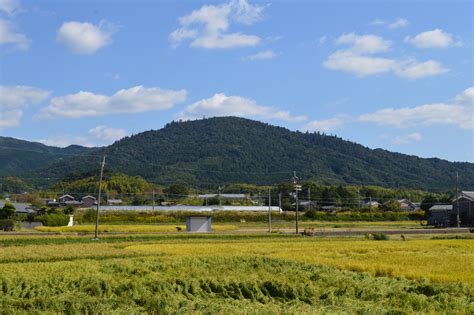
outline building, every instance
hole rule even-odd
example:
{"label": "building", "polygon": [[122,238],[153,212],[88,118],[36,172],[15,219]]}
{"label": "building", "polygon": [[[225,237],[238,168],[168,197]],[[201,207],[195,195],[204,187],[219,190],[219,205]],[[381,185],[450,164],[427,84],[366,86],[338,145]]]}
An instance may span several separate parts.
{"label": "building", "polygon": [[452,219],[455,223],[457,219],[458,209],[459,207],[459,217],[461,226],[470,226],[474,225],[474,191],[461,191],[457,199],[453,199],[453,210],[451,216]]}
{"label": "building", "polygon": [[211,222],[211,217],[209,216],[188,216],[190,217],[186,217],[186,230],[187,232],[208,233],[212,231]]}
{"label": "building", "polygon": [[97,205],[97,201],[95,197],[90,195],[85,195],[87,196],[82,197],[82,205],[80,206],[88,208],[94,206],[92,205]]}
{"label": "building", "polygon": [[381,204],[377,201],[366,200],[368,201],[363,201],[361,205],[363,207],[365,207],[373,209],[377,209],[380,205]]}
{"label": "building", "polygon": [[445,205],[433,205],[429,210],[428,225],[429,225],[437,227],[446,227],[451,226],[451,214],[453,209],[453,205],[452,204],[449,204]]}
{"label": "building", "polygon": [[68,194],[66,194],[60,197],[59,198],[59,204],[62,205],[66,205],[66,202],[69,201],[73,201],[75,198],[72,196]]}
{"label": "building", "polygon": [[119,205],[123,203],[124,202],[120,199],[108,199],[107,202],[108,205]]}
{"label": "building", "polygon": [[403,211],[414,211],[419,209],[416,204],[407,199],[401,199],[396,201],[400,204],[400,210]]}

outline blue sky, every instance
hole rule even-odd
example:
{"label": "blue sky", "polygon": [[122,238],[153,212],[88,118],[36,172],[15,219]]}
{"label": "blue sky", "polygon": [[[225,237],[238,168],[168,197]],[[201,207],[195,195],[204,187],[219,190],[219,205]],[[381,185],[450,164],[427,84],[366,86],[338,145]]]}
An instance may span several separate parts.
{"label": "blue sky", "polygon": [[469,1],[291,1],[260,2],[239,0],[222,1],[34,1],[0,0],[0,134],[60,146],[75,144],[92,146],[109,144],[124,136],[162,127],[171,120],[230,115],[246,117],[297,130],[319,131],[340,136],[367,146],[426,157],[438,157],[454,161],[474,161],[473,3]]}

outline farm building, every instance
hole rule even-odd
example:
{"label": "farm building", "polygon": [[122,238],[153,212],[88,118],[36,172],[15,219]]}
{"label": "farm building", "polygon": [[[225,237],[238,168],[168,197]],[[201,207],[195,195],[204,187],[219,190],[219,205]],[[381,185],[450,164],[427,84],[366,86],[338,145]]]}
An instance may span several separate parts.
{"label": "farm building", "polygon": [[458,205],[459,207],[459,215],[460,221],[462,226],[470,226],[474,225],[474,191],[462,191],[457,199],[453,200],[453,215],[456,216],[458,211]]}
{"label": "farm building", "polygon": [[450,219],[453,207],[452,204],[448,204],[450,205],[433,205],[429,210],[428,225],[430,225],[438,227],[446,227],[451,225],[451,219]]}
{"label": "farm building", "polygon": [[90,195],[89,195],[82,197],[82,207],[92,207],[92,206],[97,204],[96,198]]}

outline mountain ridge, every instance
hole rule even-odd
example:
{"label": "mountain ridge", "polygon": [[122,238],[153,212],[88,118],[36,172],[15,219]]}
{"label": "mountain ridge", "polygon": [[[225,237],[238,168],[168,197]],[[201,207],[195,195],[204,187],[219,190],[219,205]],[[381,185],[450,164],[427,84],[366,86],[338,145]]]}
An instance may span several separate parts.
{"label": "mountain ridge", "polygon": [[451,162],[437,158],[425,158],[393,152],[382,149],[372,149],[335,136],[318,133],[291,131],[285,128],[244,118],[232,117],[216,117],[190,121],[176,121],[169,123],[162,129],[146,131],[123,138],[106,147],[77,149],[77,155],[69,158],[56,159],[43,167],[34,168],[33,173],[39,176],[52,177],[81,176],[85,173],[95,172],[98,168],[101,155],[107,155],[107,168],[130,175],[138,175],[156,183],[167,184],[175,182],[185,182],[193,185],[206,186],[241,182],[259,184],[277,183],[288,180],[295,170],[303,180],[312,180],[325,184],[370,184],[388,187],[402,187],[441,190],[452,189],[456,172],[460,172],[465,188],[474,189],[474,164],[467,162]]}

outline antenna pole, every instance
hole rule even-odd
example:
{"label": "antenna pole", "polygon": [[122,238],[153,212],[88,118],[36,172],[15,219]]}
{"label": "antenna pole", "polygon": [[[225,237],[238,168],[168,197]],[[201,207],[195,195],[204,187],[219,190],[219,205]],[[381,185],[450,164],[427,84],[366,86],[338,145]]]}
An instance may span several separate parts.
{"label": "antenna pole", "polygon": [[96,218],[95,235],[94,240],[99,240],[98,234],[99,220],[99,216],[101,197],[101,191],[102,185],[103,171],[105,164],[105,154],[101,165],[101,169],[99,183],[99,189],[97,205]]}

